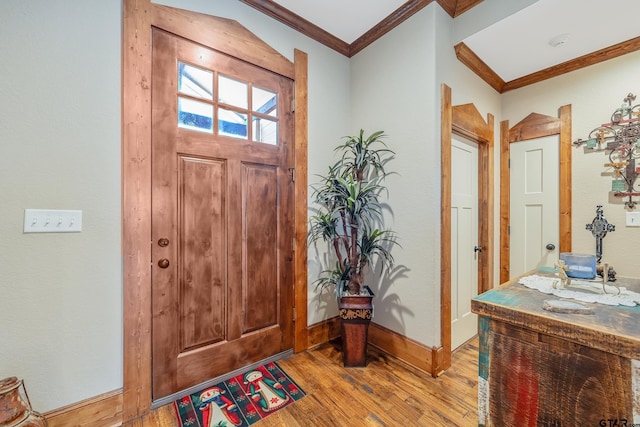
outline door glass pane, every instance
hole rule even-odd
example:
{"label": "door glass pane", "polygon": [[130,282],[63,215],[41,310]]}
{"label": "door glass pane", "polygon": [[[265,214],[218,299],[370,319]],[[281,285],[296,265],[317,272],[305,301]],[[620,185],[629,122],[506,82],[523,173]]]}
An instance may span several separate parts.
{"label": "door glass pane", "polygon": [[222,136],[226,136],[244,139],[247,139],[248,130],[247,119],[247,114],[238,113],[238,112],[225,109],[218,107],[218,134]]}
{"label": "door glass pane", "polygon": [[213,133],[213,105],[185,98],[179,97],[178,100],[178,125],[180,128],[200,131],[202,132]]}
{"label": "door glass pane", "polygon": [[247,109],[248,107],[248,87],[246,83],[231,79],[224,76],[220,75],[218,81],[219,85],[218,90],[219,102],[236,107]]}
{"label": "door glass pane", "polygon": [[179,62],[178,67],[178,91],[185,94],[206,99],[213,100],[213,72],[195,67],[191,65]]}
{"label": "door glass pane", "polygon": [[253,118],[252,129],[253,139],[254,141],[272,145],[277,145],[277,127],[278,125],[276,121],[271,120],[254,116]]}
{"label": "door glass pane", "polygon": [[252,87],[252,110],[259,113],[272,116],[277,118],[277,94],[260,88]]}

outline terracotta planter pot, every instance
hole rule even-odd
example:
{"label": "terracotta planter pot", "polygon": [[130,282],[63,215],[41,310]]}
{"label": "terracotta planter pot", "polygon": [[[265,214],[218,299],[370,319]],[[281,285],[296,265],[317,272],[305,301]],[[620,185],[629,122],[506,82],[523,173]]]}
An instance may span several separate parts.
{"label": "terracotta planter pot", "polygon": [[339,309],[341,321],[341,329],[343,353],[343,363],[345,367],[362,367],[366,366],[366,355],[368,339],[368,328],[373,316],[373,309],[372,302],[373,294],[369,289],[370,296],[344,296],[339,299]]}

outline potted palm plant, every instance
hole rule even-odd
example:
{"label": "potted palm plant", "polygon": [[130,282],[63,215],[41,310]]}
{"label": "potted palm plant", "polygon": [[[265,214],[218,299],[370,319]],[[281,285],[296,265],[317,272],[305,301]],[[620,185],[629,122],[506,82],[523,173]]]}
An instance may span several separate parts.
{"label": "potted palm plant", "polygon": [[366,137],[361,129],[358,135],[345,137],[345,142],[334,149],[340,154],[339,160],[329,168],[327,174],[320,177],[320,182],[312,186],[312,202],[314,213],[310,218],[309,239],[310,244],[316,244],[321,241],[328,244],[330,266],[326,268],[315,282],[317,290],[334,289],[338,301],[341,324],[344,366],[365,366],[369,323],[373,315],[372,291],[365,283],[365,272],[373,273],[378,262],[382,274],[384,270],[392,268],[394,260],[389,250],[397,244],[395,232],[384,228],[383,206],[382,197],[388,191],[383,184],[386,175],[385,166],[396,154],[387,147],[383,140],[385,136],[383,131],[377,131]]}

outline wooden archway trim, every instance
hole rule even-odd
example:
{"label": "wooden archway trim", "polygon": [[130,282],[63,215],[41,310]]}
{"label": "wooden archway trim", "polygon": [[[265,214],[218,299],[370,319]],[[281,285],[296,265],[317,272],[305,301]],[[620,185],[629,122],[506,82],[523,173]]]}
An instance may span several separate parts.
{"label": "wooden archway trim", "polygon": [[493,136],[493,129],[489,129],[488,125],[484,120],[476,108],[473,104],[463,104],[465,105],[453,106],[452,119],[452,126],[453,132],[471,140],[478,141],[482,143],[490,143],[490,141]]}
{"label": "wooden archway trim", "polygon": [[252,33],[235,20],[207,15],[186,10],[155,4],[150,8],[151,16],[151,25],[191,40],[202,43],[206,46],[234,57],[241,58],[245,61],[292,79],[294,78],[294,64],[281,54]]}
{"label": "wooden archway trim", "polygon": [[[123,314],[123,376],[122,419],[123,423],[148,413],[152,404],[151,381],[151,247],[151,64],[151,30],[152,26],[198,41],[215,49],[295,80],[295,155],[294,166],[298,171],[295,187],[295,209],[294,218],[297,247],[305,248],[307,205],[307,74],[308,64],[307,55],[301,51],[295,50],[295,62],[291,62],[235,21],[154,4],[149,0],[123,0],[122,127]],[[294,329],[294,350],[299,351],[307,347],[307,295],[306,250],[297,249],[294,254],[294,298],[298,311]]]}
{"label": "wooden archway trim", "polygon": [[478,292],[481,293],[491,288],[491,280],[493,280],[493,215],[494,205],[493,178],[494,116],[488,113],[486,122],[473,104],[451,106],[451,89],[443,84],[441,94],[441,168],[442,172],[441,193],[441,349],[433,353],[440,357],[434,358],[432,373],[435,377],[451,366],[451,200],[451,141],[453,133],[478,143],[478,217],[478,244],[484,249],[478,263]]}
{"label": "wooden archway trim", "polygon": [[571,105],[566,105],[559,108],[558,118],[536,113],[532,113],[511,128],[508,120],[501,122],[500,175],[500,282],[504,283],[510,279],[510,238],[509,234],[510,214],[510,174],[509,170],[510,152],[510,144],[516,142],[554,135],[559,135],[559,225],[559,252],[570,252],[572,244],[571,231],[572,202],[571,193],[572,144],[571,139]]}

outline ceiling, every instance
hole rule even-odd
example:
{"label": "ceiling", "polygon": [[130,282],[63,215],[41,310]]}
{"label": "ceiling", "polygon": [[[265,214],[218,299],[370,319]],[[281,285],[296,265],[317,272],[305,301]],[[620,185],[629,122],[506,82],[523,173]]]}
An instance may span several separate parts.
{"label": "ceiling", "polygon": [[[490,84],[500,90],[504,84],[562,64],[591,54],[589,62],[583,58],[578,68],[636,50],[640,47],[640,25],[634,22],[634,17],[640,16],[640,1],[625,1],[623,7],[604,0],[520,0],[521,4],[531,4],[503,19],[462,39],[472,59],[464,59],[459,55],[460,60],[469,66],[468,61],[475,63],[478,75],[496,73],[492,78],[499,83]],[[361,42],[363,37],[380,27],[391,27],[380,33],[377,38],[432,1],[421,0],[333,0],[313,1],[287,0],[240,0],[258,8],[257,4],[272,3],[278,10],[281,17],[283,11],[290,14],[283,22],[298,17],[334,37],[338,42],[324,43],[340,51],[340,42],[351,48],[351,56],[362,48],[353,53],[353,47]],[[451,5],[449,13],[457,18],[455,9],[464,3],[462,12],[471,14],[495,5],[497,1],[467,0],[435,0],[444,8]],[[604,56],[600,51],[636,38],[633,43],[618,47],[614,56]],[[400,14],[406,16],[399,21]],[[298,30],[305,25],[298,25]]]}
{"label": "ceiling", "polygon": [[278,4],[318,26],[329,33],[350,44],[387,17],[404,4],[407,0],[333,0],[311,1],[289,0],[273,0]]}
{"label": "ceiling", "polygon": [[500,76],[504,81],[510,81],[541,70],[640,36],[640,26],[636,23],[625,24],[625,16],[640,16],[640,1],[626,1],[623,8],[612,8],[613,4],[605,0],[539,0],[533,4],[464,40],[465,44]]}

